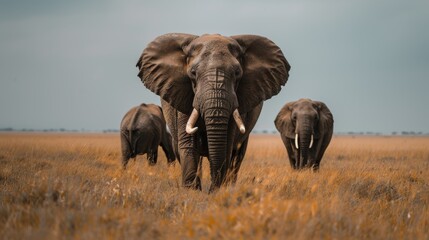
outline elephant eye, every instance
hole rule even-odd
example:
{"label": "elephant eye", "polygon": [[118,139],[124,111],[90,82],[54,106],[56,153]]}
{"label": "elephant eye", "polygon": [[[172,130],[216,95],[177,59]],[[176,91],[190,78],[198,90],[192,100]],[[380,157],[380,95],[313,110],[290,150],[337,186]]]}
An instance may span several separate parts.
{"label": "elephant eye", "polygon": [[234,72],[235,76],[237,79],[241,78],[242,74],[242,72],[241,68],[237,66],[236,68],[235,66]]}
{"label": "elephant eye", "polygon": [[189,72],[190,72],[191,78],[196,78],[196,71],[195,67],[192,67]]}

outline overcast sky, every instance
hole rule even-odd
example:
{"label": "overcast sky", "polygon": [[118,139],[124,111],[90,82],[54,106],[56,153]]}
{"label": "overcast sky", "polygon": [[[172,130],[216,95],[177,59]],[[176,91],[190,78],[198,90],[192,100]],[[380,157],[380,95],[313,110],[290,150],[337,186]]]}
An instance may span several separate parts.
{"label": "overcast sky", "polygon": [[270,0],[172,1],[163,0],[145,1],[61,1],[57,0],[21,1],[0,1],[0,127],[44,129],[51,128],[82,129],[91,130],[118,129],[121,119],[128,109],[142,102],[159,104],[159,97],[147,90],[137,76],[136,62],[144,47],[157,36],[171,32],[189,33],[199,35],[206,33],[219,33],[223,35],[255,34],[267,37],[276,43],[282,50],[292,67],[288,83],[278,95],[265,102],[263,111],[255,130],[275,130],[273,120],[280,109],[286,102],[305,97],[325,102],[334,114],[336,132],[361,131],[389,133],[393,131],[429,131],[429,1],[368,0],[336,1],[301,0],[291,1]]}

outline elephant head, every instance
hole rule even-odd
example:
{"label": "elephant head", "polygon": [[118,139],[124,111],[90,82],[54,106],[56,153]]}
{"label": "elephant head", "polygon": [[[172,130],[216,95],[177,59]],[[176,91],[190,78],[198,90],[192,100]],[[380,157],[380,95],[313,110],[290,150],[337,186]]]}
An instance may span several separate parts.
{"label": "elephant head", "polygon": [[[305,166],[309,166],[318,165],[323,154],[332,136],[333,128],[333,117],[329,109],[324,103],[317,101],[313,101],[309,99],[300,99],[300,100],[288,103],[281,109],[274,122],[277,129],[282,135],[282,139],[287,146],[290,160],[292,157],[291,165],[295,168],[302,168]],[[293,151],[289,152],[291,148]]]}
{"label": "elephant head", "polygon": [[140,71],[138,75],[146,87],[159,96],[179,111],[190,116],[186,126],[186,133],[193,134],[198,128],[194,126],[198,119],[202,119],[206,128],[212,181],[217,185],[221,183],[224,173],[220,173],[220,169],[227,157],[227,135],[229,121],[232,115],[242,135],[246,130],[240,115],[250,111],[263,101],[270,98],[278,93],[287,81],[290,68],[279,47],[267,38],[254,35],[241,35],[229,37],[216,34],[212,35],[207,34],[200,36],[174,33],[160,36],[150,43],[143,52],[137,64]]}

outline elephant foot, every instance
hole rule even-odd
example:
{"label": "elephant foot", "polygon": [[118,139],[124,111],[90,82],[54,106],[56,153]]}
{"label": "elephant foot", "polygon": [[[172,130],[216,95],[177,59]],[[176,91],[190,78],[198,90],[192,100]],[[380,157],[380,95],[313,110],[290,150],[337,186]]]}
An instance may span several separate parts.
{"label": "elephant foot", "polygon": [[319,170],[319,165],[318,164],[314,164],[311,168],[312,172],[318,172]]}
{"label": "elephant foot", "polygon": [[126,170],[126,167],[128,163],[128,159],[124,160],[122,162],[122,169],[125,170]]}
{"label": "elephant foot", "polygon": [[212,193],[213,193],[219,190],[222,185],[222,184],[218,182],[213,182],[212,180],[212,182],[209,189],[209,194]]}
{"label": "elephant foot", "polygon": [[228,175],[225,180],[224,183],[227,186],[233,186],[235,185],[237,181],[238,175],[237,173],[232,173]]}
{"label": "elephant foot", "polygon": [[175,161],[176,160],[167,159],[168,166],[169,165],[174,165]]}
{"label": "elephant foot", "polygon": [[168,161],[167,163],[168,167],[174,167],[176,165],[175,161]]}
{"label": "elephant foot", "polygon": [[198,177],[196,177],[195,182],[195,186],[196,190],[202,191],[201,183],[201,179]]}
{"label": "elephant foot", "polygon": [[186,188],[196,190],[202,191],[201,184],[201,180],[196,178],[194,181],[188,182],[183,183],[183,187]]}
{"label": "elephant foot", "polygon": [[147,159],[149,163],[149,166],[153,166],[156,165],[157,161],[156,157],[154,156],[149,156]]}
{"label": "elephant foot", "polygon": [[216,186],[213,184],[212,183],[209,189],[209,194],[211,194],[217,191],[218,189],[219,191],[219,186]]}

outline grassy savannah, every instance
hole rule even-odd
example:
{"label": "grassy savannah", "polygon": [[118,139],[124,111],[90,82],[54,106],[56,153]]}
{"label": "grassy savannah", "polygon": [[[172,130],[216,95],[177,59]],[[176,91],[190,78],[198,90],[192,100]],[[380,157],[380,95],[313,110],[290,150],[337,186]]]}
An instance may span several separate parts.
{"label": "grassy savannah", "polygon": [[180,164],[168,166],[164,155],[160,150],[157,166],[149,167],[144,156],[130,162],[126,171],[122,171],[120,161],[120,144],[118,134],[37,134],[1,133],[0,141],[0,239],[182,239],[346,239],[429,239],[429,137],[367,137],[335,136],[327,150],[318,173],[291,171],[284,147],[278,135],[253,135],[236,185],[222,188],[214,194],[207,194],[209,185],[209,174],[208,163],[204,159],[203,192],[185,189],[180,186]]}

